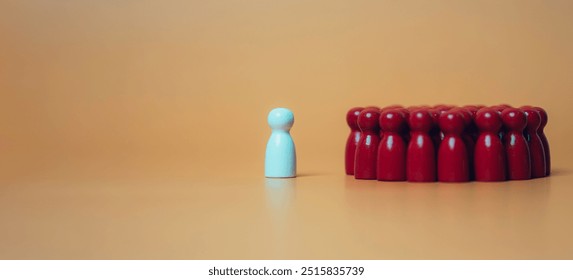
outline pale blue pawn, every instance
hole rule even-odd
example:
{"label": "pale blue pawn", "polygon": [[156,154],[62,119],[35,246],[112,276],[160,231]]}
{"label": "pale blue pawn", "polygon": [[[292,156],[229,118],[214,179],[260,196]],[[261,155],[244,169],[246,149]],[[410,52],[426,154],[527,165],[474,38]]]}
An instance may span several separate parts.
{"label": "pale blue pawn", "polygon": [[296,155],[294,142],[289,132],[294,122],[294,115],[289,109],[283,108],[275,108],[268,114],[268,123],[272,130],[272,132],[267,144],[265,160],[265,176],[271,178],[289,178],[296,177]]}

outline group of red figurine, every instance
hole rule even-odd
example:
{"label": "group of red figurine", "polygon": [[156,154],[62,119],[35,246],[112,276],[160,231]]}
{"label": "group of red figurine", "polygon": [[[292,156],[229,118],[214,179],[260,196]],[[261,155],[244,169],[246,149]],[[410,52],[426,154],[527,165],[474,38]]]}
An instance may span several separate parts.
{"label": "group of red figurine", "polygon": [[435,181],[449,182],[523,180],[548,176],[550,172],[550,155],[548,142],[543,130],[547,123],[547,112],[540,107],[526,106],[515,108],[508,105],[500,105],[488,107],[471,105],[460,107],[444,105],[405,107],[395,105],[383,108],[373,107],[358,107],[350,109],[347,114],[347,121],[351,131],[346,144],[345,162],[346,174],[353,175],[357,179],[388,181],[431,182]]}

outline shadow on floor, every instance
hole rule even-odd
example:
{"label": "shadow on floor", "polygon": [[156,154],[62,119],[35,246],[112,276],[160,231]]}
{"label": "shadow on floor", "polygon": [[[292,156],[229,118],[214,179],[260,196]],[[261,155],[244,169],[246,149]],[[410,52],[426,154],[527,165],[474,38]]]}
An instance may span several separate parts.
{"label": "shadow on floor", "polygon": [[556,168],[551,170],[550,176],[560,176],[569,175],[573,173],[573,170],[561,168]]}

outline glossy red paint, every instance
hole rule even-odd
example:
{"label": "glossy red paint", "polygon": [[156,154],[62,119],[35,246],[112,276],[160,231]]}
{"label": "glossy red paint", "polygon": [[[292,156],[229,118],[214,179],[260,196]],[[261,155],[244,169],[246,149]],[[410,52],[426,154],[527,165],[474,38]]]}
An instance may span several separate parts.
{"label": "glossy red paint", "polygon": [[477,106],[472,105],[468,105],[463,107],[462,108],[467,110],[471,115],[471,119],[472,121],[470,127],[466,127],[466,132],[469,133],[475,143],[479,135],[479,132],[476,125],[475,124],[475,118],[478,110],[479,110]]}
{"label": "glossy red paint", "polygon": [[539,107],[533,107],[533,109],[537,110],[540,115],[541,119],[540,127],[537,131],[543,145],[545,155],[546,171],[546,176],[550,175],[551,169],[551,161],[549,144],[546,136],[544,132],[544,129],[547,124],[548,120],[548,116],[546,112],[543,108]]}
{"label": "glossy red paint", "polygon": [[377,179],[383,181],[401,181],[406,180],[406,144],[401,134],[406,121],[401,109],[391,109],[383,111],[379,119],[380,128],[384,131],[384,135],[379,144],[377,158]]}
{"label": "glossy red paint", "polygon": [[482,108],[477,113],[475,121],[478,128],[480,130],[480,134],[475,144],[474,160],[475,176],[475,181],[501,181],[506,180],[506,170],[505,151],[499,135],[499,130],[501,129],[502,123],[500,115],[496,109],[486,108]]}
{"label": "glossy red paint", "polygon": [[377,150],[380,141],[379,136],[379,117],[380,115],[379,110],[372,109],[365,109],[358,115],[358,125],[361,130],[361,138],[357,145],[355,156],[355,163],[354,165],[355,169],[354,175],[356,179],[369,179],[371,180],[376,179]]}
{"label": "glossy red paint", "polygon": [[436,181],[436,156],[434,143],[429,135],[430,131],[434,125],[433,119],[428,110],[421,109],[410,112],[409,123],[412,137],[408,145],[407,151],[406,170],[407,180],[411,182],[431,182]]}
{"label": "glossy red paint", "polygon": [[[381,108],[380,113],[384,113],[382,112],[389,110],[401,109],[405,108],[401,105],[397,105],[396,103],[396,105],[392,105],[386,106]],[[380,129],[380,133],[379,134],[381,140],[384,136],[384,130]]]}
{"label": "glossy red paint", "polygon": [[354,107],[347,112],[346,119],[348,125],[350,130],[346,143],[345,156],[345,170],[347,175],[354,175],[354,165],[356,148],[361,136],[361,132],[357,122],[359,114],[365,108],[359,107]]}
{"label": "glossy red paint", "polygon": [[399,108],[398,111],[400,111],[402,114],[404,118],[404,125],[401,127],[399,132],[402,137],[402,138],[406,144],[407,145],[409,143],[411,135],[410,136],[410,131],[408,127],[408,123],[410,112],[408,109],[404,108]]}
{"label": "glossy red paint", "polygon": [[469,181],[468,157],[466,147],[461,135],[464,129],[464,121],[460,114],[455,112],[443,112],[439,118],[439,125],[444,134],[444,138],[441,142],[438,152],[438,180],[442,182],[464,182]]}
{"label": "glossy red paint", "polygon": [[439,110],[437,109],[428,109],[428,111],[431,117],[433,122],[432,127],[430,130],[429,135],[432,140],[434,144],[435,150],[437,151],[441,142],[441,131],[439,127],[439,117],[441,114]]}
{"label": "glossy red paint", "polygon": [[545,154],[543,144],[541,139],[538,134],[538,130],[540,126],[541,122],[541,117],[538,111],[534,109],[530,106],[521,107],[526,116],[527,122],[525,133],[529,146],[531,165],[531,178],[537,178],[546,176],[546,169]]}
{"label": "glossy red paint", "polygon": [[507,130],[507,134],[505,136],[504,143],[507,161],[507,174],[509,180],[525,180],[531,178],[531,173],[530,154],[527,141],[523,135],[523,130],[525,129],[527,120],[523,110],[512,108],[508,108],[502,111],[502,121]]}
{"label": "glossy red paint", "polygon": [[450,111],[458,112],[462,117],[464,121],[464,130],[461,136],[466,146],[468,157],[469,178],[472,180],[475,178],[474,165],[474,157],[473,152],[474,154],[475,143],[474,139],[471,134],[473,128],[478,129],[475,126],[474,117],[471,112],[467,109],[463,108],[454,108]]}

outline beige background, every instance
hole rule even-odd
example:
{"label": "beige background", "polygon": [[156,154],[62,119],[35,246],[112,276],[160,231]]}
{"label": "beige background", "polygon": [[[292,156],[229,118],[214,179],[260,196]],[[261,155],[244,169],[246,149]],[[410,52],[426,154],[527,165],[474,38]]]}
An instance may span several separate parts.
{"label": "beige background", "polygon": [[[0,258],[136,258],[256,258],[573,258],[572,147],[571,108],[573,104],[573,1],[131,1],[2,1],[0,10]],[[396,184],[356,181],[343,175],[344,144],[348,131],[344,118],[347,108],[359,105],[387,105],[397,103],[405,105],[446,103],[455,104],[530,104],[545,107],[551,117],[546,131],[552,147],[554,176],[545,179],[491,184]],[[292,133],[297,146],[299,178],[291,180],[264,180],[263,175],[264,150],[269,131],[265,120],[269,109],[279,106],[292,108],[296,121]]]}

